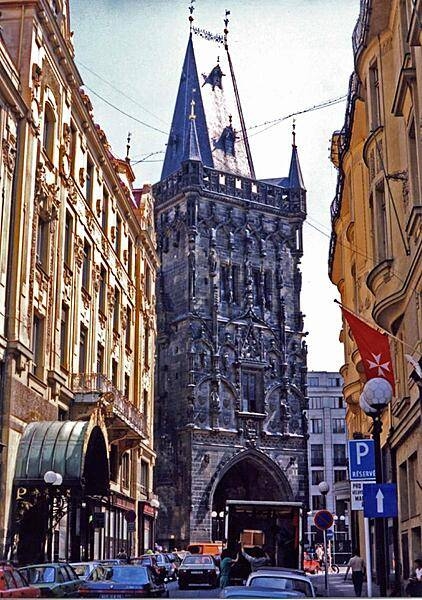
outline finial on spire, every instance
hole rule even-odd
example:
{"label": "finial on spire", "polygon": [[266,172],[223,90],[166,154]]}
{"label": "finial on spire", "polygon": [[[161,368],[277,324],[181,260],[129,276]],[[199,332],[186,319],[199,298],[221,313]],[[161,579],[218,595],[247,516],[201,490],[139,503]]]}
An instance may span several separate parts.
{"label": "finial on spire", "polygon": [[232,116],[231,114],[228,116],[229,120],[229,125],[231,128],[232,124]]}
{"label": "finial on spire", "polygon": [[227,51],[228,48],[228,42],[227,38],[228,34],[228,26],[229,22],[228,15],[230,15],[230,11],[226,9],[225,12],[224,24],[225,26],[223,33],[224,33],[224,46]]}
{"label": "finial on spire", "polygon": [[191,2],[189,8],[189,14],[190,32],[192,32],[193,23],[194,19],[193,15],[194,9],[195,11],[194,4],[195,0],[191,0]]}
{"label": "finial on spire", "polygon": [[131,135],[132,135],[131,132],[128,132],[127,142],[126,151],[126,161],[130,162],[130,155],[129,157],[130,151],[131,145],[130,147]]}
{"label": "finial on spire", "polygon": [[197,90],[193,89],[192,92],[192,98],[190,103],[191,109],[190,115],[189,116],[189,120],[194,120],[196,119],[195,110],[195,102],[193,98],[193,93]]}
{"label": "finial on spire", "polygon": [[296,121],[293,117],[292,130],[292,134],[293,144],[292,142],[293,147],[296,147],[296,130],[295,132],[296,125]]}

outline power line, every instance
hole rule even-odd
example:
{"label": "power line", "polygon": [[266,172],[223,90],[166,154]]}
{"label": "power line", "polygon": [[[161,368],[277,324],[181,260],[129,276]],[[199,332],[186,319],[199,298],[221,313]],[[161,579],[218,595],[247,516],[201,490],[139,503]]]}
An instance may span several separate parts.
{"label": "power line", "polygon": [[167,136],[169,133],[162,130],[146,123],[124,111],[99,94],[95,91],[89,86],[85,84],[84,86],[92,93],[108,105],[127,117],[139,123],[144,126],[153,130],[161,133]]}
{"label": "power line", "polygon": [[[358,249],[358,247],[350,244],[346,244],[341,240],[337,237],[336,243],[344,248],[353,252],[371,261],[374,266],[375,264],[375,258],[372,256]],[[331,239],[331,235],[323,231],[314,225],[308,220],[305,220],[305,223],[329,239]],[[390,273],[403,284],[405,284],[405,280],[400,277],[393,269],[390,269]],[[417,289],[413,287],[410,287],[411,291],[417,295],[418,295]]]}
{"label": "power line", "polygon": [[76,63],[80,65],[88,71],[99,79],[104,82],[108,85],[113,89],[132,102],[141,108],[146,112],[163,123],[167,125],[166,121],[165,121],[158,116],[142,105],[136,100],[132,98],[127,94],[113,84],[109,81],[97,73],[89,67],[80,61],[79,60],[75,60]]}

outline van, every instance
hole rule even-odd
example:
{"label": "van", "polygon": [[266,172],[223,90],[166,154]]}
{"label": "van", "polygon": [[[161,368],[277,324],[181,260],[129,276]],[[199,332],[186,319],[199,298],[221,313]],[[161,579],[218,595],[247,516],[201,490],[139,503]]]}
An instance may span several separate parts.
{"label": "van", "polygon": [[221,554],[222,548],[222,543],[204,542],[193,542],[188,545],[187,550],[189,552],[192,554],[209,554],[214,556]]}

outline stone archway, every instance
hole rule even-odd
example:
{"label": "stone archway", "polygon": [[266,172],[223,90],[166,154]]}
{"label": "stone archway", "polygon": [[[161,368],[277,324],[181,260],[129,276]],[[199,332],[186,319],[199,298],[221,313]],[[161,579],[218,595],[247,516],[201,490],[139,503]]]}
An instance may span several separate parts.
{"label": "stone archway", "polygon": [[288,480],[278,465],[265,454],[256,450],[247,450],[240,453],[225,465],[214,485],[211,495],[211,510],[218,512],[224,510],[227,500],[293,501],[293,494]]}

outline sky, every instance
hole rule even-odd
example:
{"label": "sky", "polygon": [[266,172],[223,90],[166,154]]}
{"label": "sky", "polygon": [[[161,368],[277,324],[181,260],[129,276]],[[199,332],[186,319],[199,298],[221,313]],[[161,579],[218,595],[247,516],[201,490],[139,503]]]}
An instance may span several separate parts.
{"label": "sky", "polygon": [[[194,0],[194,25],[215,33],[222,33],[225,10],[230,10],[229,43],[257,178],[262,179],[287,176],[291,153],[292,117],[271,126],[262,124],[346,95],[353,62],[351,35],[359,13],[359,0]],[[131,132],[130,156],[136,176],[135,187],[159,181],[189,33],[189,3],[185,0],[70,0],[71,27],[74,32],[75,60],[94,108],[94,120],[105,130],[115,156],[126,157],[127,132]],[[342,322],[339,307],[333,301],[340,296],[328,276],[328,251],[331,228],[329,208],[335,194],[337,172],[329,158],[331,133],[343,126],[346,101],[296,116],[296,142],[307,193],[307,220],[304,225],[304,254],[301,267],[303,272],[301,304],[307,335],[309,370],[338,371],[344,362],[339,336]]]}

